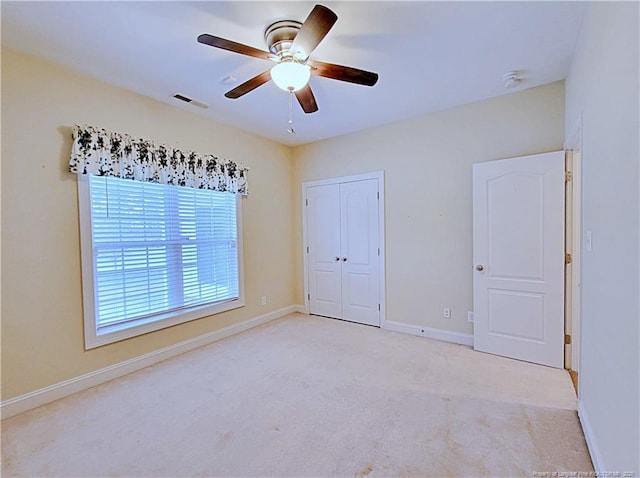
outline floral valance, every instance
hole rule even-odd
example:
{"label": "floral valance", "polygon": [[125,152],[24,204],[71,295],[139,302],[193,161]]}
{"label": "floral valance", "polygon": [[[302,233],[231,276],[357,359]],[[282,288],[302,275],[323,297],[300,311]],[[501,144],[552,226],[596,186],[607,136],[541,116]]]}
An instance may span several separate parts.
{"label": "floral valance", "polygon": [[204,155],[191,151],[183,151],[163,145],[156,145],[151,141],[134,138],[126,134],[111,132],[90,126],[81,127],[76,125],[73,129],[73,142],[70,161],[70,171],[79,174],[91,174],[143,181],[236,193],[248,195],[247,177],[248,169],[232,161],[221,159],[212,155]]}

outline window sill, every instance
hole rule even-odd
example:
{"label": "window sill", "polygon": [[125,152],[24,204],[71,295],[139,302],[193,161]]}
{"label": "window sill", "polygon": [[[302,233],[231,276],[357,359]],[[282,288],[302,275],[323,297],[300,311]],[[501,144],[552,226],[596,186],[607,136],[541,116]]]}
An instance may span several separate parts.
{"label": "window sill", "polygon": [[244,297],[242,297],[213,305],[208,305],[191,308],[186,310],[171,312],[158,316],[141,319],[137,321],[104,327],[97,331],[93,330],[85,330],[85,350],[90,350],[102,346],[138,336],[194,320],[210,316],[245,306]]}

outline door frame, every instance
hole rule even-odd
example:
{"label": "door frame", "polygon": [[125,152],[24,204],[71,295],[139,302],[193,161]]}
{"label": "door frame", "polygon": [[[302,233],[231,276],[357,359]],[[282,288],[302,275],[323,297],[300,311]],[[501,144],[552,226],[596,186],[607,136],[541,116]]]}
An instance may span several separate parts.
{"label": "door frame", "polygon": [[581,293],[582,219],[581,163],[582,145],[582,118],[580,115],[567,138],[564,148],[566,152],[566,170],[572,175],[567,184],[566,209],[571,214],[567,219],[566,229],[570,236],[566,243],[566,252],[571,254],[572,260],[565,270],[565,293],[567,297],[565,305],[565,333],[571,335],[571,343],[566,354],[565,368],[577,373],[574,379],[577,383],[577,395],[580,396],[580,384],[579,375],[581,368]]}
{"label": "door frame", "polygon": [[310,314],[309,293],[309,285],[308,242],[307,231],[308,227],[307,208],[307,188],[311,187],[344,183],[375,179],[378,185],[378,235],[380,254],[378,258],[379,276],[380,326],[382,329],[386,323],[386,287],[385,260],[386,254],[384,230],[385,231],[384,219],[385,215],[384,171],[377,171],[369,173],[316,180],[303,182],[301,191],[302,204],[302,232],[303,246],[302,250],[303,258],[304,302],[304,309],[306,314]]}

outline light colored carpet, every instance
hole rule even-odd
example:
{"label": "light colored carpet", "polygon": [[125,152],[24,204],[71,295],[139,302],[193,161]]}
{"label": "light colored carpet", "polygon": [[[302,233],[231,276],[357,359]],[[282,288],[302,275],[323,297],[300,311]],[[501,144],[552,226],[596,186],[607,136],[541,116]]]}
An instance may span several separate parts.
{"label": "light colored carpet", "polygon": [[567,372],[480,353],[465,347],[330,319],[295,314],[2,422],[2,476],[115,476],[312,476],[316,477],[413,476],[532,476],[535,471],[593,471],[575,409],[576,399]]}

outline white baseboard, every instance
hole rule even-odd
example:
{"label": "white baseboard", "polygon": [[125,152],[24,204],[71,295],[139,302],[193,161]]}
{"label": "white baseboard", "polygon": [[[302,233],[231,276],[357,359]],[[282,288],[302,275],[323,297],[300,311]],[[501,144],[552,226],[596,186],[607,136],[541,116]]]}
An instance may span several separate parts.
{"label": "white baseboard", "polygon": [[609,470],[604,463],[595,439],[594,434],[589,421],[587,413],[584,407],[584,404],[582,400],[578,400],[578,404],[577,408],[579,420],[581,424],[588,450],[590,454],[593,466],[596,473],[601,473],[604,471]]}
{"label": "white baseboard", "polygon": [[295,312],[304,311],[304,306],[292,305],[225,328],[208,333],[104,368],[7,400],[0,402],[0,411],[2,419],[10,417],[95,386],[155,364],[165,360],[249,329]]}
{"label": "white baseboard", "polygon": [[419,327],[398,322],[390,321],[386,321],[380,325],[382,329],[390,330],[396,332],[408,334],[418,336],[423,336],[422,329]]}
{"label": "white baseboard", "polygon": [[306,314],[305,306],[303,305],[294,305],[294,312],[299,313]]}
{"label": "white baseboard", "polygon": [[422,327],[393,321],[387,321],[381,325],[381,328],[397,332],[409,334],[463,345],[473,346],[473,335],[426,327]]}

